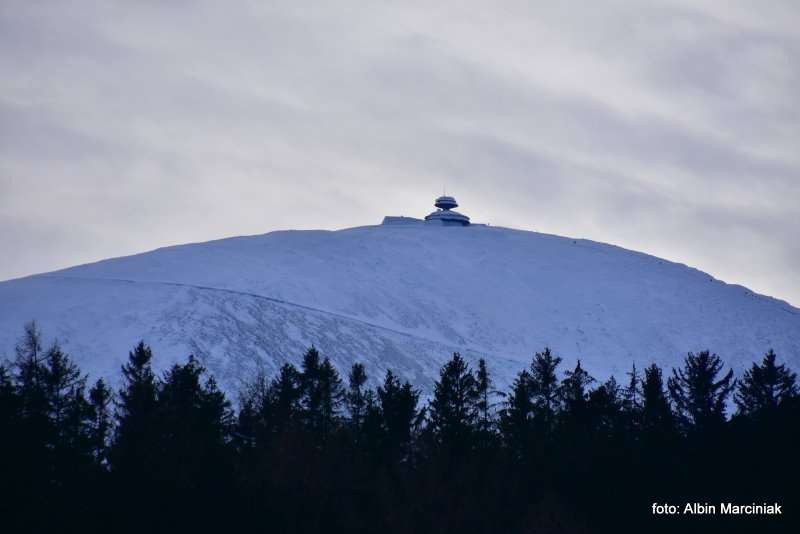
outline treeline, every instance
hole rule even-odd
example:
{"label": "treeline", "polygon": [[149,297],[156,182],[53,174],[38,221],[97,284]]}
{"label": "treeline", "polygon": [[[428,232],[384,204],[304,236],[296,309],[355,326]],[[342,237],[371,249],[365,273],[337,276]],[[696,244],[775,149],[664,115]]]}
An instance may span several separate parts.
{"label": "treeline", "polygon": [[[10,532],[62,530],[152,531],[371,532],[593,532],[757,529],[762,532],[796,527],[800,407],[796,375],[770,351],[736,380],[718,356],[705,351],[685,356],[682,367],[666,373],[656,365],[631,369],[622,384],[612,378],[600,384],[579,364],[562,372],[562,360],[548,349],[534,355],[529,367],[519,373],[508,392],[496,391],[486,361],[478,360],[475,370],[457,353],[442,368],[429,402],[421,402],[420,391],[388,370],[379,387],[369,389],[367,370],[357,362],[345,377],[312,346],[297,367],[286,363],[275,376],[255,376],[237,402],[237,411],[195,357],[173,366],[160,377],[152,371],[152,350],[141,342],[130,353],[116,392],[101,379],[92,384],[57,343],[45,348],[35,324],[30,323],[18,343],[14,360],[0,366],[0,469],[4,494],[0,503],[3,524]],[[782,517],[720,517],[652,516],[652,503],[734,503],[775,502],[783,504]],[[730,419],[725,412],[733,404],[737,408]]]}

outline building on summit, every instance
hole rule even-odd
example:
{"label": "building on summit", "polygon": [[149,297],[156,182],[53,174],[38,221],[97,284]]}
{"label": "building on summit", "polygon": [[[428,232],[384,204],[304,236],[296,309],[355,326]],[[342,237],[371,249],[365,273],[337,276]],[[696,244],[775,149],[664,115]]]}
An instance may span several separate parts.
{"label": "building on summit", "polygon": [[453,210],[458,206],[455,198],[451,196],[441,196],[436,199],[435,204],[436,210],[425,217],[424,220],[411,217],[386,216],[383,221],[383,225],[394,224],[413,224],[417,223],[436,224],[448,226],[467,226],[471,225],[469,217]]}
{"label": "building on summit", "polygon": [[471,223],[469,217],[452,210],[458,206],[454,197],[448,196],[442,196],[436,199],[435,206],[438,209],[425,217],[425,222],[439,222],[445,225],[454,225],[467,226]]}

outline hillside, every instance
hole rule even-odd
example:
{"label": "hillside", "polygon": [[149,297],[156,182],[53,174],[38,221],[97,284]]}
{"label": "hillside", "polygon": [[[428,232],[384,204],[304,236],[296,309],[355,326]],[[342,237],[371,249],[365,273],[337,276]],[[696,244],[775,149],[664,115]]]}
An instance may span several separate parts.
{"label": "hillside", "polygon": [[355,360],[364,362],[373,378],[391,367],[427,390],[443,361],[455,350],[472,359],[485,356],[500,385],[506,385],[530,360],[532,353],[548,345],[572,366],[578,357],[598,379],[613,373],[620,380],[634,361],[641,366],[653,361],[667,368],[678,364],[687,351],[710,349],[739,371],[771,347],[794,367],[800,366],[800,311],[788,304],[721,281],[689,267],[606,244],[483,225],[441,226],[420,223],[368,226],[335,231],[282,231],[165,248],[0,283],[0,353],[10,357],[24,322],[36,318],[48,339],[55,337],[90,374],[115,377],[130,348],[140,339],[152,345],[161,367],[194,352],[231,392],[259,366],[273,372],[284,361],[297,362],[304,349],[313,343],[343,371]]}

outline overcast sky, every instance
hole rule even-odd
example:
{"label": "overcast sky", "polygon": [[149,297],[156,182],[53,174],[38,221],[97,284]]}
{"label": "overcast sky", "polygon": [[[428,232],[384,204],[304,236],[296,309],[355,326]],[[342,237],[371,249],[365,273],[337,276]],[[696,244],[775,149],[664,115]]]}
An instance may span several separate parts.
{"label": "overcast sky", "polygon": [[796,1],[467,2],[233,1],[42,2],[2,0],[0,8],[0,280],[168,245],[282,229],[337,228],[378,223],[385,214],[425,216],[444,185],[474,221],[609,242],[697,267],[725,281],[800,304],[800,3]]}

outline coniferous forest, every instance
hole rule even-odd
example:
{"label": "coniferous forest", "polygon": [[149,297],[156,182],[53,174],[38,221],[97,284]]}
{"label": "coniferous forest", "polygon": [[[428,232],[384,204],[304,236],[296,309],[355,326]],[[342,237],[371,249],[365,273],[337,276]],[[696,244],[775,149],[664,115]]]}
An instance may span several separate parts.
{"label": "coniferous forest", "polygon": [[[800,400],[796,375],[770,350],[737,378],[717,355],[707,351],[686,354],[679,369],[633,368],[618,380],[597,381],[579,363],[569,366],[547,348],[535,354],[507,392],[495,389],[490,368],[483,359],[472,365],[456,353],[442,368],[430,399],[389,370],[374,389],[368,369],[357,363],[344,375],[313,347],[271,376],[254,376],[236,399],[228,398],[193,356],[157,375],[153,370],[155,356],[144,342],[131,349],[115,389],[102,379],[92,383],[58,344],[46,344],[34,322],[25,326],[13,358],[0,365],[0,469],[3,491],[0,509],[3,532],[129,531],[218,532],[540,533],[721,531],[797,532]],[[719,508],[723,501],[743,505],[780,503],[780,515],[725,515]],[[686,503],[716,506],[716,514],[684,513]],[[654,505],[675,505],[680,513],[653,513]]]}

